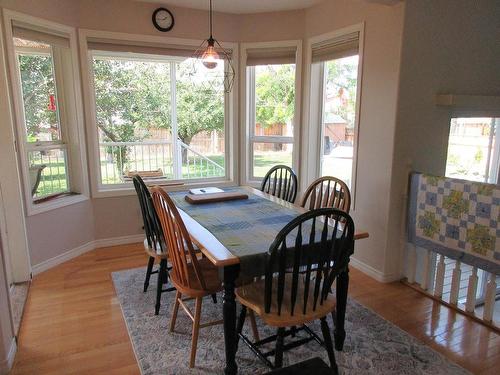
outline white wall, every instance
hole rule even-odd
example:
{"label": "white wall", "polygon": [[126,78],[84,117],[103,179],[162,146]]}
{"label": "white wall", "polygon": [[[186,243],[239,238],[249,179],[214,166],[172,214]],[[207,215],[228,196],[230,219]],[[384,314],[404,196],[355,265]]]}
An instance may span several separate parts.
{"label": "white wall", "polygon": [[[445,170],[450,114],[448,109],[437,107],[434,103],[435,95],[441,93],[480,95],[500,95],[500,0],[406,0],[406,4],[397,123],[393,161],[393,171],[391,181],[391,191],[390,222],[396,224],[405,221],[405,197],[410,169],[433,174],[443,175]],[[387,248],[386,269],[399,269],[404,245],[404,232],[391,231]]]}

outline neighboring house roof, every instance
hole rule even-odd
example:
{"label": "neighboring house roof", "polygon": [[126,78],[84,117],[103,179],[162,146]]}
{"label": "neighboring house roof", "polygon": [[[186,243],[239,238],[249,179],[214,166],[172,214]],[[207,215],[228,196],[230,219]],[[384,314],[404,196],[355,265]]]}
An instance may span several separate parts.
{"label": "neighboring house roof", "polygon": [[325,116],[324,122],[327,124],[345,124],[348,122],[345,120],[340,116],[336,114],[332,113],[326,113]]}

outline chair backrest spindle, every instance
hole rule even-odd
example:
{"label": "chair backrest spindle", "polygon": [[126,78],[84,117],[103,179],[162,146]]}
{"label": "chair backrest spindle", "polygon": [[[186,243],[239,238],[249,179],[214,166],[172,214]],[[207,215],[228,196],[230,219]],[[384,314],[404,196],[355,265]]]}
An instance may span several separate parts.
{"label": "chair backrest spindle", "polygon": [[152,187],[152,200],[167,242],[168,253],[172,266],[171,276],[185,288],[194,289],[197,287],[190,283],[189,272],[190,267],[192,267],[197,280],[202,289],[206,290],[206,284],[197,259],[192,242],[182,219],[175,204],[165,191],[159,187]]}
{"label": "chair backrest spindle", "polygon": [[339,209],[349,213],[351,201],[351,195],[348,186],[341,180],[335,177],[329,176],[325,176],[313,181],[310,186],[306,190],[300,204],[303,207],[312,210],[314,209],[330,207]]}
{"label": "chair backrest spindle", "polygon": [[[354,224],[352,218],[344,211],[333,208],[321,208],[304,213],[293,220],[280,231],[269,249],[266,266],[264,300],[266,314],[271,311],[272,306],[276,306],[278,316],[282,312],[285,293],[290,293],[290,306],[285,307],[293,315],[296,310],[297,304],[302,304],[301,309],[302,314],[316,310],[317,306],[323,304],[337,275],[346,268],[354,247]],[[298,299],[298,291],[303,287],[303,298]]]}
{"label": "chair backrest spindle", "polygon": [[141,210],[146,238],[149,248],[156,252],[160,251],[162,253],[166,253],[164,234],[157,215],[153,205],[150,192],[143,180],[138,174],[133,177],[133,182],[138,198]]}
{"label": "chair backrest spindle", "polygon": [[261,191],[272,195],[292,203],[294,202],[297,194],[298,184],[296,175],[292,168],[284,165],[276,165],[269,170],[263,180],[261,186]]}

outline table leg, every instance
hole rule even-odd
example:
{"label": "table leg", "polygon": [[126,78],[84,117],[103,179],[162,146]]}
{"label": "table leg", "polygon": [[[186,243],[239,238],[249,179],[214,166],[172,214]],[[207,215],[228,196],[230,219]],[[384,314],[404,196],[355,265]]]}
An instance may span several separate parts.
{"label": "table leg", "polygon": [[349,280],[348,267],[346,270],[340,273],[336,281],[336,296],[337,304],[335,318],[335,328],[334,332],[335,350],[342,351],[346,334],[344,327],[345,315],[346,309]]}
{"label": "table leg", "polygon": [[239,265],[224,266],[223,273],[224,284],[223,307],[224,333],[225,347],[226,363],[224,371],[224,375],[233,375],[237,374],[237,365],[235,360],[237,340],[236,325],[236,312],[235,289],[235,282],[239,272]]}

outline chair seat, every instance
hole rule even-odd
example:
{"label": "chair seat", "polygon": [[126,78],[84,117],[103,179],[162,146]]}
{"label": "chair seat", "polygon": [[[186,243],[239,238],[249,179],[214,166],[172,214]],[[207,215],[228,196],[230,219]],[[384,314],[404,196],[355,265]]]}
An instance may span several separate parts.
{"label": "chair seat", "polygon": [[188,266],[188,275],[190,288],[184,287],[182,283],[178,280],[177,280],[175,272],[171,272],[170,277],[172,282],[176,289],[184,295],[194,298],[213,294],[222,290],[222,284],[219,278],[219,269],[211,263],[207,258],[198,259],[198,264],[201,270],[204,280],[207,288],[203,289],[196,276],[194,268],[191,263]]}
{"label": "chair seat", "polygon": [[[272,299],[271,308],[269,313],[265,312],[264,294],[265,288],[265,280],[259,280],[251,284],[245,285],[236,290],[236,296],[239,302],[259,315],[266,324],[275,327],[288,327],[301,325],[323,317],[334,311],[336,304],[334,296],[329,294],[320,306],[319,299],[315,310],[313,310],[314,290],[314,280],[311,280],[311,284],[309,288],[309,297],[304,315],[303,310],[303,301],[305,288],[302,281],[299,278],[295,308],[292,316],[291,311],[291,293],[292,277],[288,273],[285,278],[285,290],[282,303],[281,314],[278,316],[277,302],[275,298]],[[276,277],[273,280],[273,295],[276,295],[278,281]]]}
{"label": "chair seat", "polygon": [[162,252],[160,247],[157,243],[155,248],[150,247],[146,238],[143,242],[144,248],[147,254],[153,257],[163,259],[167,259],[168,257],[168,255],[167,254]]}
{"label": "chair seat", "polygon": [[[149,247],[149,245],[146,237],[143,242],[144,248],[146,252],[149,255],[153,257],[163,259],[167,259],[169,254],[162,252],[161,248],[157,243],[155,248]],[[193,247],[195,251],[195,252],[200,253],[201,251],[193,242]]]}

